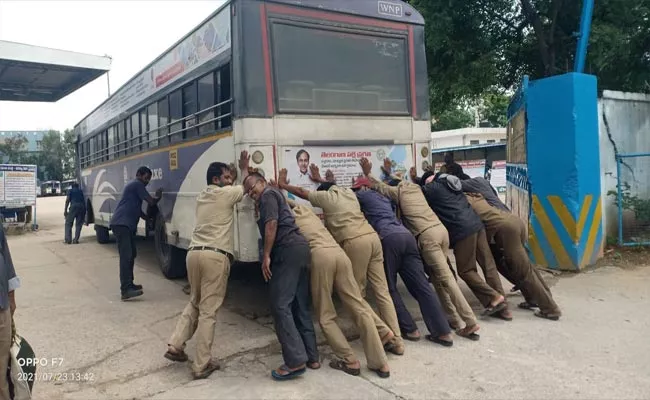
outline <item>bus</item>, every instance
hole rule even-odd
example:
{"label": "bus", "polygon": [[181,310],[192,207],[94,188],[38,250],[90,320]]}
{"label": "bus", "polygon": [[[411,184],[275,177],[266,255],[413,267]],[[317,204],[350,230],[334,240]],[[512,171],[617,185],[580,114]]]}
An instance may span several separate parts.
{"label": "bus", "polygon": [[[407,177],[409,167],[416,166],[420,175],[430,164],[430,117],[423,17],[407,3],[395,0],[231,0],[142,70],[75,126],[79,181],[87,199],[87,223],[93,223],[99,243],[109,242],[109,222],[126,183],[133,179],[139,166],[148,166],[153,172],[148,191],[165,190],[154,218],[139,223],[137,235],[153,236],[161,271],[168,278],[182,277],[186,274],[185,255],[193,232],[196,197],[206,184],[205,175],[210,162],[236,163],[240,152],[246,149],[251,156],[251,166],[268,178],[275,178],[280,168],[287,168],[292,183],[314,187],[308,176],[308,164],[318,164],[322,171],[331,170],[341,185],[347,185],[361,172],[358,161],[361,157],[371,157],[376,174],[386,156],[393,160],[395,171]],[[234,229],[234,260],[245,263],[260,262],[260,240],[253,201],[247,197],[236,206]]]}
{"label": "bus", "polygon": [[56,196],[61,195],[61,182],[52,180],[41,183],[41,196]]}
{"label": "bus", "polygon": [[72,180],[67,180],[62,182],[61,185],[62,190],[62,194],[67,196],[68,193],[71,188],[73,183],[77,182],[77,180],[75,179],[70,179]]}

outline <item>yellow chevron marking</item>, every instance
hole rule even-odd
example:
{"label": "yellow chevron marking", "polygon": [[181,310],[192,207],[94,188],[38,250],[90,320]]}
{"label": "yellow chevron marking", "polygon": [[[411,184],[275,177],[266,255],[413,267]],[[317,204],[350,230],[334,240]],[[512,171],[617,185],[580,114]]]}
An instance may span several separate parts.
{"label": "yellow chevron marking", "polygon": [[558,266],[564,268],[575,267],[568,254],[558,235],[540,201],[537,195],[533,195],[533,207],[534,213],[538,220],[542,229],[543,233],[552,249],[556,259],[559,264]]}
{"label": "yellow chevron marking", "polygon": [[602,218],[602,212],[601,199],[599,198],[596,205],[596,208],[593,215],[586,245],[583,254],[582,260],[580,265],[584,266],[591,261],[591,256],[593,255],[596,238],[601,224]]}
{"label": "yellow chevron marking", "polygon": [[531,225],[529,240],[529,247],[534,258],[536,264],[546,266],[548,266],[548,264],[543,251],[540,246],[535,232]]}
{"label": "yellow chevron marking", "polygon": [[560,196],[555,195],[551,195],[546,197],[547,198],[555,212],[561,221],[563,226],[570,237],[574,243],[579,241],[580,237],[576,229],[576,223],[573,217],[564,203]]}
{"label": "yellow chevron marking", "polygon": [[584,228],[586,223],[587,217],[591,208],[592,198],[593,198],[591,194],[585,196],[583,200],[582,208],[581,208],[578,222],[577,227],[577,231],[580,239],[584,232]]}

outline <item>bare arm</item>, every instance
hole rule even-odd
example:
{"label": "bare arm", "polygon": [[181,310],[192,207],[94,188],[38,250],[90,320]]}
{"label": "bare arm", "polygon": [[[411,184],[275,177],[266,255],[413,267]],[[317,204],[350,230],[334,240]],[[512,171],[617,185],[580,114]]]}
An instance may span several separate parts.
{"label": "bare arm", "polygon": [[264,245],[263,252],[264,257],[270,257],[272,248],[276,238],[278,224],[277,220],[269,220],[265,225]]}
{"label": "bare arm", "polygon": [[[360,165],[364,174],[371,182],[373,184],[372,188],[381,194],[387,197],[396,202],[397,202],[398,198],[398,189],[390,186],[373,176],[371,172],[372,168],[372,163],[365,157],[360,160]],[[391,171],[391,161],[387,157],[384,161],[384,165],[382,169],[386,174],[390,175]]]}
{"label": "bare arm", "polygon": [[287,170],[282,168],[279,172],[277,185],[281,189],[285,190],[288,192],[305,200],[308,200],[309,190],[300,187],[294,186],[289,184],[287,178]]}

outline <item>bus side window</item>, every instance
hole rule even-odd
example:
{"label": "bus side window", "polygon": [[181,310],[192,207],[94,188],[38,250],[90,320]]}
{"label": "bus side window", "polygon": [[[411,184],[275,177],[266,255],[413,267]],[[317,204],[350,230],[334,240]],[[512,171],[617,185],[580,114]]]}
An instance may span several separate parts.
{"label": "bus side window", "polygon": [[214,124],[215,112],[213,108],[215,102],[214,73],[209,73],[198,80],[198,109],[200,110],[199,115],[199,135],[209,134],[215,130],[215,122]]}
{"label": "bus side window", "polygon": [[108,128],[107,132],[107,136],[108,140],[107,139],[108,145],[108,159],[111,160],[114,158],[115,147],[115,143],[114,126],[112,126]]}
{"label": "bus side window", "polygon": [[196,124],[197,118],[195,114],[197,111],[197,82],[194,81],[182,89],[182,113],[183,119],[184,137],[187,138],[195,137],[197,134]]}
{"label": "bus side window", "polygon": [[219,114],[221,118],[219,121],[219,129],[230,128],[232,125],[232,118],[231,114],[232,110],[231,91],[231,81],[230,64],[225,64],[219,71],[220,78],[219,79],[219,96],[218,103],[225,103],[220,107]]}
{"label": "bus side window", "polygon": [[145,150],[148,146],[148,135],[147,133],[149,129],[147,122],[147,112],[146,108],[139,111],[140,131],[138,143],[140,144],[139,150],[141,151]]}
{"label": "bus side window", "polygon": [[124,121],[124,139],[123,154],[125,155],[131,152],[131,148],[130,150],[132,136],[131,127],[131,119],[127,117]]}
{"label": "bus side window", "polygon": [[157,103],[158,107],[158,111],[159,141],[159,145],[163,146],[169,143],[169,125],[169,102],[166,96]]}
{"label": "bus side window", "polygon": [[154,148],[158,147],[158,139],[159,135],[158,124],[157,103],[153,103],[148,106],[148,133],[149,131],[148,140],[148,148]]}
{"label": "bus side window", "polygon": [[131,121],[130,123],[131,127],[131,131],[130,138],[128,145],[128,153],[137,153],[139,150],[140,125],[139,113],[135,112],[131,117]]}

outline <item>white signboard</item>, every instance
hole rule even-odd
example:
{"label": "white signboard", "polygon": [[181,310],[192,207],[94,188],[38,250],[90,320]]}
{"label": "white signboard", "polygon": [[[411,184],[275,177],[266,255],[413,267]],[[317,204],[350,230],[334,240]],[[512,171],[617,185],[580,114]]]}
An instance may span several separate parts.
{"label": "white signboard", "polygon": [[[314,164],[318,166],[321,177],[325,178],[326,171],[331,169],[338,185],[349,188],[352,184],[352,179],[358,177],[362,172],[358,161],[363,157],[369,158],[373,165],[372,174],[383,179],[381,168],[385,158],[390,158],[393,163],[392,174],[407,180],[408,171],[413,164],[412,149],[410,145],[394,145],[392,146],[354,146],[332,147],[317,146],[297,147],[284,147],[283,165],[287,170],[290,185],[302,187],[308,190],[316,190],[319,184],[310,180],[309,165]],[[289,195],[289,198],[294,199],[297,203],[310,205],[307,201]],[[321,209],[314,209],[316,213],[321,213]]]}
{"label": "white signboard", "polygon": [[116,92],[111,98],[88,116],[81,124],[81,135],[93,131],[114,117],[128,110],[151,95],[156,91],[165,87],[227,50],[231,47],[230,7],[229,5],[205,23],[141,74],[130,81]]}
{"label": "white signboard", "polygon": [[36,204],[36,165],[24,165],[0,164],[0,206],[5,207],[14,207],[18,208],[28,206],[32,206]]}

